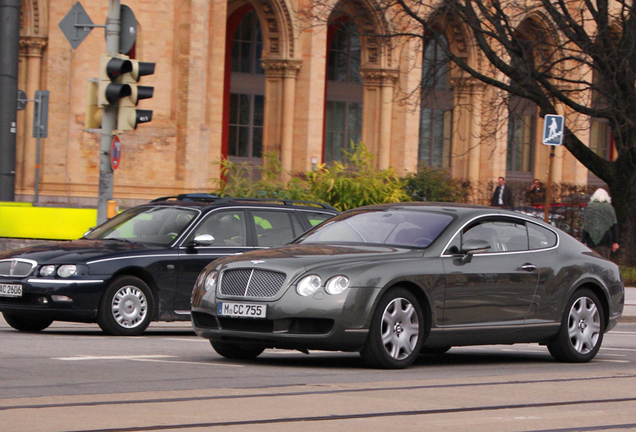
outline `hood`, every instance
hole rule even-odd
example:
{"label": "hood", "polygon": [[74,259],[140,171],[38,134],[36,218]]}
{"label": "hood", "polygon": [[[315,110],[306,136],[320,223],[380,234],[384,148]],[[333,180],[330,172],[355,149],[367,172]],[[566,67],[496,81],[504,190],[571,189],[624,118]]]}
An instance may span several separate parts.
{"label": "hood", "polygon": [[108,240],[97,240],[81,239],[68,242],[55,242],[8,251],[0,253],[0,260],[11,258],[23,258],[37,261],[40,264],[71,264],[82,263],[99,257],[103,257],[138,251],[147,251],[149,247],[136,243],[129,243],[124,241]]}
{"label": "hood", "polygon": [[221,260],[217,264],[222,264],[227,268],[238,268],[243,267],[259,268],[265,270],[281,271],[290,274],[300,271],[307,271],[321,267],[346,265],[350,266],[355,263],[363,263],[367,264],[385,261],[390,254],[392,260],[401,255],[405,258],[416,255],[420,257],[424,251],[384,246],[347,246],[341,245],[337,246],[320,244],[305,244],[303,245],[289,245],[266,250],[248,252],[237,257],[233,257]]}

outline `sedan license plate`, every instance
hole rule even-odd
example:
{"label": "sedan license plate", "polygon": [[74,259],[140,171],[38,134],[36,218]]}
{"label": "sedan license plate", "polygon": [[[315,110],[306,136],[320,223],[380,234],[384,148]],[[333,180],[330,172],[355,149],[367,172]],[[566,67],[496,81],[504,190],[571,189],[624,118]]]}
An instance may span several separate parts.
{"label": "sedan license plate", "polygon": [[22,297],[22,286],[20,285],[4,284],[0,284],[0,297]]}
{"label": "sedan license plate", "polygon": [[250,318],[266,318],[266,305],[255,304],[239,303],[222,302],[218,304],[218,315],[221,316],[239,317]]}

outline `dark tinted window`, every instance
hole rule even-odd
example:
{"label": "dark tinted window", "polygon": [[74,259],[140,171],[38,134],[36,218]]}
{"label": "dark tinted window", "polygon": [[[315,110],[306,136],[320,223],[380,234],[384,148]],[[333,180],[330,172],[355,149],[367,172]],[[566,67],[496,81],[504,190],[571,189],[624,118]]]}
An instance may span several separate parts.
{"label": "dark tinted window", "polygon": [[186,243],[191,242],[197,235],[209,234],[214,237],[214,241],[213,246],[244,246],[247,244],[246,237],[246,229],[244,213],[242,210],[224,210],[220,211],[215,211],[207,215],[203,221],[196,227]]}
{"label": "dark tinted window", "polygon": [[87,235],[86,238],[95,239],[127,240],[142,243],[159,244],[166,245],[172,243],[185,229],[197,215],[197,211],[189,209],[174,207],[138,207],[124,212],[111,219]]}
{"label": "dark tinted window", "polygon": [[385,244],[412,247],[428,247],[450,223],[454,219],[451,215],[439,213],[400,209],[398,210],[374,211],[365,211],[353,212],[337,217],[301,239],[300,243],[362,243]]}
{"label": "dark tinted window", "polygon": [[556,234],[548,229],[532,223],[529,223],[528,226],[530,249],[540,249],[547,248],[555,246],[557,242],[557,238]]}
{"label": "dark tinted window", "polygon": [[[528,236],[525,223],[511,220],[486,220],[469,226],[462,232],[461,239],[462,244],[467,241],[476,239],[486,241],[490,244],[490,248],[487,253],[493,253],[508,252],[528,250]],[[456,236],[446,253],[459,253],[459,241],[456,239],[460,236]]]}
{"label": "dark tinted window", "polygon": [[[270,247],[283,245],[291,241],[303,232],[301,231],[296,232],[292,223],[289,213],[282,211],[262,211],[252,210],[256,229],[257,239],[257,246]],[[295,228],[298,229],[298,224]]]}

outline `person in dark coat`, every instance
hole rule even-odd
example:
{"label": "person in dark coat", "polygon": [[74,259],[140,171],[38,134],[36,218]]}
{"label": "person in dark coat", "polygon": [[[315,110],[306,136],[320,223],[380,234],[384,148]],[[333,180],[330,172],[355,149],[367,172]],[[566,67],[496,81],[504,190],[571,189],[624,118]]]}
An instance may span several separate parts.
{"label": "person in dark coat", "polygon": [[545,194],[542,183],[538,179],[534,179],[533,183],[529,190],[526,193],[526,197],[532,206],[543,203],[545,200]]}
{"label": "person in dark coat", "polygon": [[495,190],[491,199],[491,206],[498,207],[512,208],[513,204],[512,192],[510,188],[505,185],[505,177],[498,177],[498,185]]}
{"label": "person in dark coat", "polygon": [[611,199],[605,190],[599,188],[594,193],[585,211],[582,231],[581,242],[595,251],[605,258],[610,260],[611,252],[619,249],[618,236],[617,220],[614,209],[611,204]]}

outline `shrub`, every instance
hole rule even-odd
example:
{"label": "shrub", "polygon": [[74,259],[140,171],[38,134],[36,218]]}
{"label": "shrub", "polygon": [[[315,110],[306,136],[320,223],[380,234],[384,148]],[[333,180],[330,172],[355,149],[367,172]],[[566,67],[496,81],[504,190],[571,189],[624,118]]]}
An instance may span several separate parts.
{"label": "shrub", "polygon": [[415,201],[448,202],[460,202],[465,203],[471,200],[469,196],[471,188],[470,181],[463,181],[452,178],[446,170],[438,168],[431,168],[421,165],[417,173],[410,175],[405,178],[406,182],[406,193]]}
{"label": "shrub", "polygon": [[306,177],[310,184],[309,190],[316,199],[328,203],[342,211],[361,206],[382,203],[411,201],[405,191],[406,181],[397,176],[392,168],[380,170],[373,166],[373,156],[362,143],[353,146],[353,152],[346,152],[346,164],[335,162],[332,166],[322,165],[315,171],[307,173]]}

